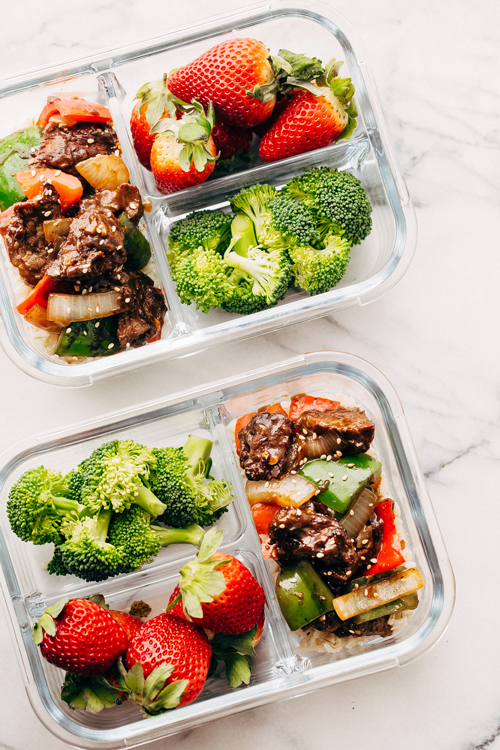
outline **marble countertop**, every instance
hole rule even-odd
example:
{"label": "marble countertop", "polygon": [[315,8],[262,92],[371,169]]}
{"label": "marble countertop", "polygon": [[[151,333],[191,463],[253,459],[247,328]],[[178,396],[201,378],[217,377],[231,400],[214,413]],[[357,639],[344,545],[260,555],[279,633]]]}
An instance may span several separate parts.
{"label": "marble countertop", "polygon": [[[416,256],[404,279],[387,295],[375,303],[203,354],[203,380],[210,380],[315,349],[336,349],[357,354],[381,369],[394,384],[402,401],[456,577],[458,600],[446,635],[430,653],[409,666],[321,690],[307,696],[240,714],[144,747],[215,750],[221,747],[315,750],[320,741],[328,747],[447,750],[500,749],[500,641],[498,634],[500,575],[497,525],[500,521],[498,494],[500,348],[498,344],[500,256],[498,249],[499,147],[498,98],[500,11],[492,2],[383,0],[336,0],[334,6],[348,17],[363,39],[398,156],[417,210],[419,238]],[[148,0],[88,0],[84,3],[27,0],[21,5],[4,3],[0,33],[0,69],[4,75],[130,42],[211,14],[213,2],[196,0],[186,4]],[[51,388],[24,375],[0,351],[0,449],[43,428],[55,428],[137,402],[199,384],[201,356],[187,358],[76,391]],[[0,616],[0,749],[58,750],[66,747],[41,725],[29,706],[6,625]],[[217,10],[222,13],[234,7],[234,0],[218,0]]]}

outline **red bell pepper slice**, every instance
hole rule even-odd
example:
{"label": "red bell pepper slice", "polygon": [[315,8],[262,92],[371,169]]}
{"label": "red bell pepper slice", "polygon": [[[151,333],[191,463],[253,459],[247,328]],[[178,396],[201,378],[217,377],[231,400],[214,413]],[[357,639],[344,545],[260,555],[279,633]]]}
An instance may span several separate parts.
{"label": "red bell pepper slice", "polygon": [[387,500],[379,504],[375,510],[376,514],[383,523],[383,529],[382,544],[376,562],[367,568],[366,575],[370,576],[394,569],[406,561],[402,554],[400,540],[396,530],[393,513],[391,500]]}
{"label": "red bell pepper slice", "polygon": [[[240,448],[238,438],[238,433],[241,429],[247,425],[250,420],[257,412],[252,412],[241,417],[237,419],[235,426],[235,439],[237,454],[240,455]],[[280,403],[276,403],[269,406],[261,407],[258,411],[258,413],[266,412],[270,413],[274,413],[281,412],[287,415],[287,413]]]}
{"label": "red bell pepper slice", "polygon": [[73,292],[72,286],[65,282],[58,280],[54,280],[45,275],[37,284],[27,298],[20,303],[16,308],[19,313],[24,316],[35,304],[37,304],[47,309],[48,301],[48,296],[52,293],[59,293],[64,294]]}
{"label": "red bell pepper slice", "polygon": [[0,233],[3,237],[12,218],[13,210],[16,204],[15,204],[0,213]]}
{"label": "red bell pepper slice", "polygon": [[314,410],[323,412],[336,409],[340,406],[340,402],[334,401],[324,398],[309,396],[304,393],[292,396],[289,414],[290,419],[295,420],[305,411]]}
{"label": "red bell pepper slice", "polygon": [[262,552],[265,559],[270,558],[275,545],[270,543],[269,534],[269,526],[274,517],[275,513],[281,508],[277,505],[272,505],[265,503],[256,503],[251,508],[252,515],[256,529],[260,539]]}
{"label": "red bell pepper slice", "polygon": [[38,119],[37,125],[44,129],[52,116],[59,113],[69,124],[82,121],[104,123],[111,120],[111,114],[109,109],[98,104],[76,97],[70,98],[56,98],[46,104]]}
{"label": "red bell pepper slice", "polygon": [[16,173],[15,176],[28,199],[33,198],[41,192],[44,181],[49,181],[57,191],[63,212],[69,207],[79,201],[83,193],[83,186],[80,180],[76,177],[57,170],[46,168],[35,168]]}

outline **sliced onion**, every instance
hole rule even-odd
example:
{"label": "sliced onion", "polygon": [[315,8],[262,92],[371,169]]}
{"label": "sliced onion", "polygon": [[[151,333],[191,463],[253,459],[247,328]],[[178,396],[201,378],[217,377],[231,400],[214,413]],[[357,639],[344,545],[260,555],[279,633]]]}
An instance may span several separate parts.
{"label": "sliced onion", "polygon": [[76,321],[90,320],[96,318],[107,317],[124,309],[120,292],[112,291],[108,292],[82,295],[50,294],[48,298],[47,315],[48,320],[56,321],[64,325]]}
{"label": "sliced onion", "polygon": [[38,304],[35,304],[27,311],[24,317],[27,322],[36,327],[51,333],[60,333],[62,329],[62,326],[56,322],[47,319],[46,312],[46,308]]}
{"label": "sliced onion", "polygon": [[377,495],[370,488],[365,488],[355,500],[351,504],[348,510],[340,522],[347,532],[352,538],[356,538],[376,508],[380,501]]}
{"label": "sliced onion", "polygon": [[129,172],[123,161],[117,155],[104,155],[102,154],[83,161],[75,165],[77,170],[91,186],[98,190],[106,189],[111,190],[117,189],[120,185],[129,181]]}
{"label": "sliced onion", "polygon": [[339,447],[338,437],[339,438],[338,433],[333,431],[327,431],[316,436],[318,437],[307,436],[305,442],[305,453],[309,460],[325,455],[331,455],[335,454]]}
{"label": "sliced onion", "polygon": [[73,218],[61,218],[59,219],[43,221],[44,234],[46,241],[54,241],[60,237],[64,237],[68,235],[70,226]]}
{"label": "sliced onion", "polygon": [[280,479],[276,479],[257,481],[247,481],[246,486],[246,493],[249,504],[253,505],[260,502],[279,505],[283,507],[291,506],[294,507],[299,507],[309,500],[315,495],[318,490],[317,486],[299,474],[293,475],[288,474]]}

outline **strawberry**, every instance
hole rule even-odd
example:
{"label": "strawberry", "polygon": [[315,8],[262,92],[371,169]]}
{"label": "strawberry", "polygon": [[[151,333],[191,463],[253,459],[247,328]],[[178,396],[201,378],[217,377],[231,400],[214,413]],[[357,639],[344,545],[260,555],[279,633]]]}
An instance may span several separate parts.
{"label": "strawberry", "polygon": [[211,661],[209,671],[209,678],[214,674],[220,661],[224,663],[227,680],[231,687],[237,687],[243,683],[249,684],[251,675],[251,664],[250,657],[255,656],[255,648],[259,641],[265,625],[264,610],[255,626],[248,632],[238,635],[217,634],[207,631],[212,651]]}
{"label": "strawberry", "polygon": [[175,104],[175,98],[171,94],[167,86],[167,75],[165,74],[162,79],[143,85],[136,95],[137,102],[132,111],[130,123],[130,128],[135,149],[140,162],[146,169],[151,170],[150,155],[155,136],[151,131],[160,120],[166,118],[173,118],[178,119],[181,115]]}
{"label": "strawberry", "polygon": [[307,83],[297,84],[299,88],[305,89],[294,94],[279,116],[262,138],[259,148],[259,156],[266,162],[275,161],[291,156],[327,146],[340,138],[350,138],[356,124],[357,110],[352,100],[354,89],[350,78],[338,78],[338,72],[342,64],[332,60],[326,67],[324,76],[318,78],[315,85]]}
{"label": "strawberry", "polygon": [[47,661],[69,672],[84,675],[94,675],[103,674],[120,655],[126,650],[128,641],[127,634],[121,626],[104,608],[89,600],[77,598],[71,600],[63,599],[47,609],[40,619],[33,627],[33,639],[40,647],[42,654]]}
{"label": "strawberry", "polygon": [[213,107],[209,105],[206,117],[202,106],[196,101],[192,105],[186,106],[185,113],[180,120],[175,122],[171,120],[160,120],[152,131],[159,134],[155,139],[151,152],[151,165],[157,189],[164,194],[170,194],[205,181],[212,172],[217,158],[215,145],[211,133],[214,122]]}
{"label": "strawberry", "polygon": [[132,638],[124,658],[125,666],[119,661],[120,686],[127,694],[129,700],[141,706],[144,712],[149,715],[157,715],[168,709],[189,704],[199,695],[205,683],[210,662],[211,650],[207,637],[201,628],[170,613],[164,613],[146,622],[138,633]]}
{"label": "strawberry", "polygon": [[139,618],[129,614],[128,613],[110,609],[109,614],[119,623],[126,633],[129,642],[135,634],[143,627],[143,622]]}
{"label": "strawberry", "polygon": [[248,569],[236,558],[230,555],[215,553],[222,541],[223,532],[213,527],[205,535],[196,558],[182,567],[180,582],[170,597],[168,610],[217,633],[236,635],[245,633],[255,626],[261,617],[265,601],[264,591]]}
{"label": "strawberry", "polygon": [[235,126],[251,128],[268,118],[275,106],[277,90],[288,91],[287,77],[311,80],[313,72],[319,75],[320,61],[280,50],[278,57],[272,57],[264,44],[252,38],[237,38],[224,41],[205,52],[189,64],[175,70],[169,75],[168,86],[173,94],[187,102],[196,98],[205,106],[211,100],[219,118]]}
{"label": "strawberry", "polygon": [[230,159],[239,151],[245,154],[249,152],[252,141],[252,132],[247,128],[242,128],[230,125],[221,120],[217,120],[212,130],[212,136],[220,160]]}

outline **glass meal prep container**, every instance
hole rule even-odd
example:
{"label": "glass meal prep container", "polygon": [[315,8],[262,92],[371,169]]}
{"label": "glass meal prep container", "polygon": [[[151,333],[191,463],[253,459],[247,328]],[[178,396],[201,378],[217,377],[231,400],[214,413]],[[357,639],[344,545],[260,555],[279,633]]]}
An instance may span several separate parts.
{"label": "glass meal prep container", "polygon": [[[151,200],[153,210],[144,217],[146,232],[152,246],[153,257],[169,309],[161,340],[143,347],[70,365],[58,358],[45,353],[33,343],[32,329],[17,312],[14,276],[4,251],[0,252],[0,285],[1,341],[9,356],[26,372],[46,382],[68,386],[88,385],[97,379],[180,356],[370,302],[385,294],[407,271],[416,245],[416,226],[413,207],[403,178],[398,168],[367,63],[356,42],[357,53],[352,46],[353,30],[332,8],[315,0],[272,0],[268,4],[210,20],[189,28],[63,65],[4,79],[0,86],[0,133],[2,137],[22,127],[31,118],[36,118],[51,94],[74,93],[109,106],[132,182],[140,188],[143,198]],[[324,63],[333,57],[345,61],[341,73],[352,78],[359,115],[353,136],[349,140],[278,162],[265,164],[254,159],[248,169],[210,181],[169,196],[162,196],[155,188],[152,174],[139,165],[131,140],[129,121],[135,95],[140,86],[189,61],[223,39],[249,35],[263,41],[274,52],[283,47],[319,57]],[[228,197],[259,181],[279,186],[307,168],[322,165],[349,170],[362,181],[373,207],[373,230],[361,246],[355,246],[344,278],[333,290],[315,297],[297,289],[290,290],[279,306],[243,317],[215,309],[205,314],[179,302],[166,260],[169,226],[188,212],[203,208],[228,208]]]}
{"label": "glass meal prep container", "polygon": [[[443,634],[452,612],[455,591],[453,575],[399,400],[388,380],[370,364],[352,355],[325,351],[303,355],[116,413],[52,434],[31,438],[7,450],[0,458],[0,556],[3,572],[2,588],[28,696],[37,715],[47,728],[61,739],[77,747],[129,747],[163,737],[248,708],[310,692],[314,689],[409,663],[429,650]],[[165,609],[182,565],[194,555],[192,546],[178,545],[162,549],[155,561],[137,572],[90,584],[75,578],[50,576],[41,565],[50,558],[51,549],[22,542],[11,531],[4,510],[9,489],[23,471],[41,464],[67,472],[101,443],[112,438],[131,438],[151,446],[182,445],[190,431],[213,439],[213,474],[231,480],[236,498],[218,523],[225,531],[222,550],[238,557],[258,579],[266,592],[266,626],[253,663],[251,685],[232,690],[222,678],[210,678],[196,702],[154,718],[143,719],[138,708],[127,702],[95,715],[70,709],[58,696],[64,673],[46,662],[31,639],[31,626],[47,607],[63,596],[72,598],[102,592],[112,608],[128,609],[132,601],[141,599],[151,604],[153,617]],[[245,494],[244,481],[234,449],[234,420],[241,415],[301,392],[331,398],[347,394],[376,424],[373,449],[382,463],[386,494],[399,504],[406,545],[404,555],[422,571],[426,586],[419,593],[419,604],[405,627],[387,638],[376,637],[336,653],[310,653],[300,657],[294,650],[298,639],[287,627],[275,598],[273,573],[261,553],[260,543]]]}

